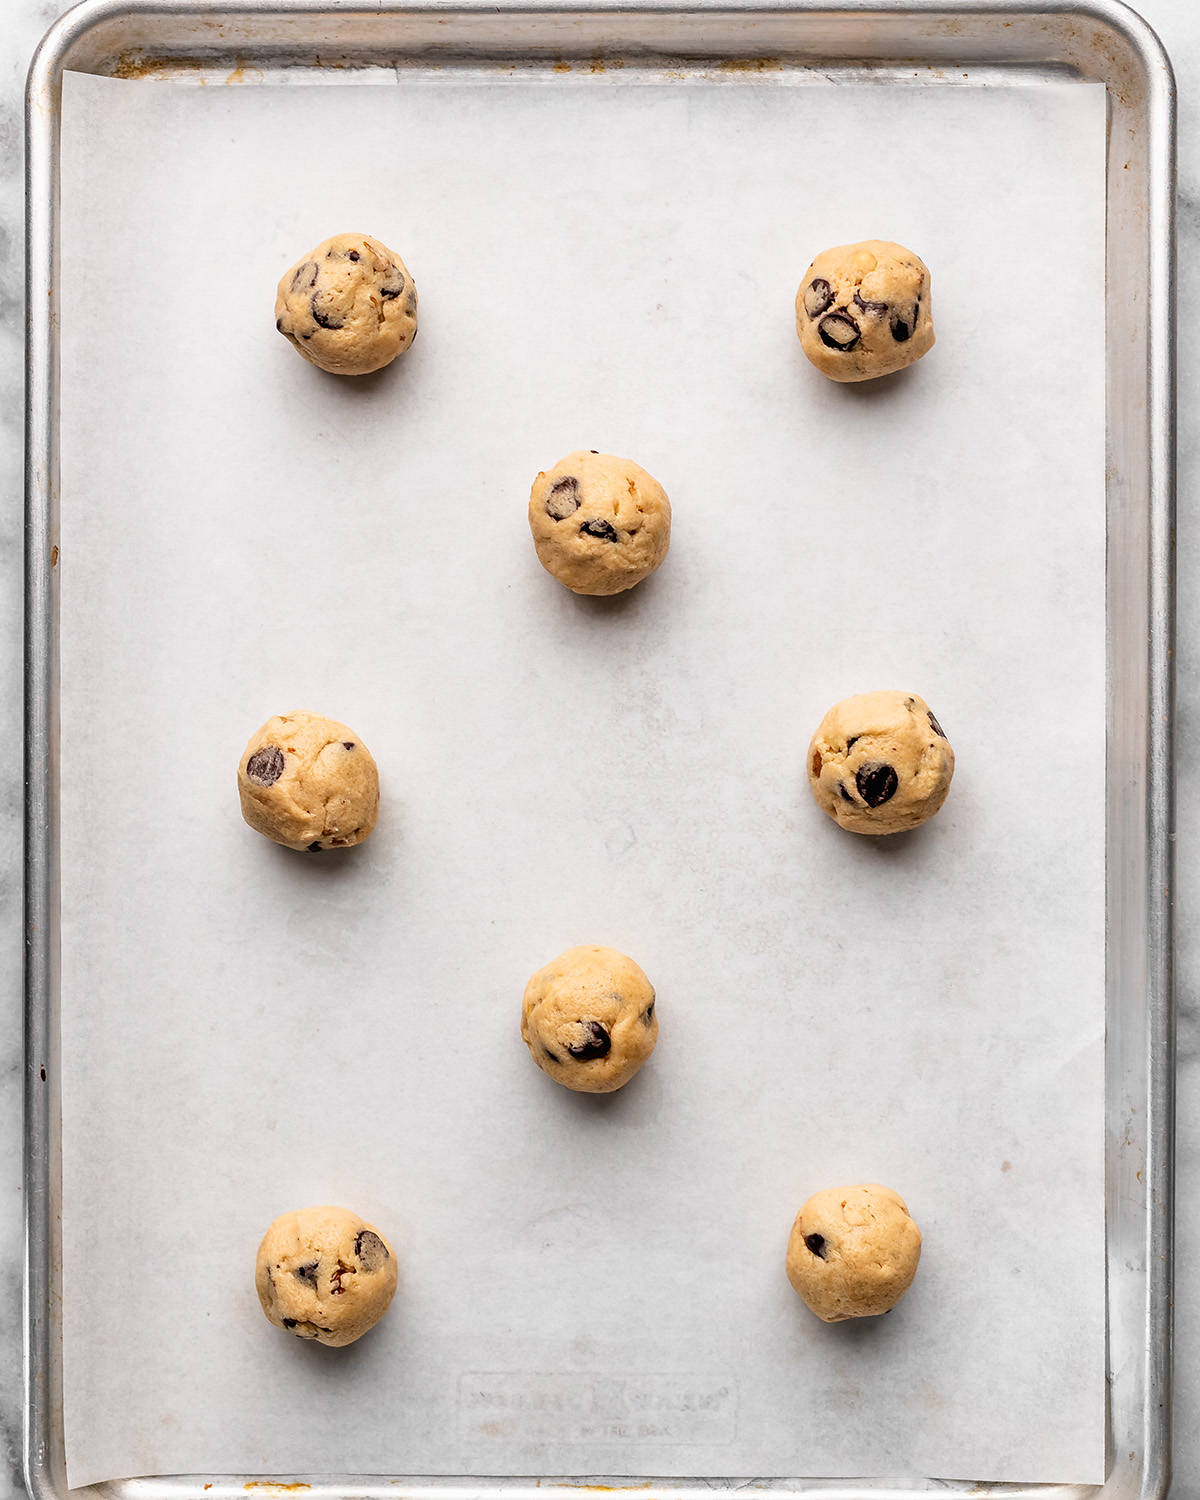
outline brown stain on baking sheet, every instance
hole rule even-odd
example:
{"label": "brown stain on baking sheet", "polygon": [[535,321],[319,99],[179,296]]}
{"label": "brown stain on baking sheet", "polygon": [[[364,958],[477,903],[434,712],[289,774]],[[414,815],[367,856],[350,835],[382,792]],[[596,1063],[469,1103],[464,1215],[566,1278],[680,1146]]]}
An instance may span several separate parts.
{"label": "brown stain on baking sheet", "polygon": [[782,71],[783,64],[780,58],[771,56],[732,58],[721,61],[718,66],[720,71],[731,73],[758,73],[768,71]]}
{"label": "brown stain on baking sheet", "polygon": [[271,1494],[283,1494],[311,1490],[311,1485],[307,1483],[279,1483],[268,1481],[252,1481],[244,1484],[243,1488],[248,1491],[256,1491]]}

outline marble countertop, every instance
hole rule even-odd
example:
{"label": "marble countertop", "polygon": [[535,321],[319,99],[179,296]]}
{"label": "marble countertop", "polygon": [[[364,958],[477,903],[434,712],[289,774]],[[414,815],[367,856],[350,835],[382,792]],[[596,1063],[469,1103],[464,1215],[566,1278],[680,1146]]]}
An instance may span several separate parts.
{"label": "marble countertop", "polygon": [[[1200,1496],[1200,855],[1200,779],[1192,777],[1193,727],[1200,724],[1200,544],[1191,524],[1190,497],[1200,476],[1200,357],[1188,334],[1200,316],[1200,7],[1195,0],[1140,0],[1139,8],[1162,38],[1175,66],[1179,91],[1179,484],[1178,829],[1180,855],[1177,879],[1178,989],[1178,1090],[1175,1462],[1174,1498]],[[0,783],[0,906],[6,917],[0,932],[0,1143],[0,1291],[0,1498],[22,1491],[21,1468],[21,1021],[20,883],[21,879],[21,500],[23,375],[23,90],[28,61],[39,38],[70,0],[4,0],[0,22],[0,413],[6,441],[0,447],[0,486],[8,500],[0,511],[0,636],[9,646],[0,661],[0,734],[11,748]]]}

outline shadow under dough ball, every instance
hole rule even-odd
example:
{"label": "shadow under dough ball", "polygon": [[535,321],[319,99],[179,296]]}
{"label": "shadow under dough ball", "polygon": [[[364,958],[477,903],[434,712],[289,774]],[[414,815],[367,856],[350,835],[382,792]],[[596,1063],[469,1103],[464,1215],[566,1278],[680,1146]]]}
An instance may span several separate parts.
{"label": "shadow under dough ball", "polygon": [[376,826],[379,801],[379,778],[375,761],[357,735],[345,725],[305,710],[273,717],[251,736],[238,764],[238,787],[243,817],[251,827],[273,841],[293,849],[313,851],[355,845],[365,840]]}
{"label": "shadow under dough ball", "polygon": [[581,450],[567,455],[548,471],[538,473],[531,490],[528,517],[537,555],[543,567],[574,593],[604,597],[630,589],[656,571],[665,558],[670,544],[671,506],[663,487],[635,462],[616,456]]}
{"label": "shadow under dough ball", "polygon": [[930,272],[918,256],[894,242],[870,240],[822,251],[806,271],[795,301],[796,330],[806,357],[824,374],[837,382],[859,382],[887,375],[918,361],[935,343],[932,318]]}
{"label": "shadow under dough ball", "polygon": [[417,295],[414,283],[401,258],[376,239],[362,234],[340,234],[321,243],[283,276],[278,285],[275,308],[276,328],[304,358],[329,373],[360,376],[383,368],[411,346],[417,331]]}
{"label": "shadow under dough ball", "polygon": [[789,1237],[785,1268],[790,1283],[814,1314],[826,1322],[881,1315],[900,1302],[915,1277],[923,1239],[902,1198],[891,1189],[875,1183],[824,1190],[813,1195],[798,1212]]}
{"label": "shadow under dough ball", "polygon": [[532,976],[524,993],[521,1034],[536,1064],[557,1082],[577,1092],[608,1093],[623,1087],[640,1069],[655,1048],[658,1032],[654,990],[644,972],[634,961],[617,950],[601,946],[582,946],[567,950]]}
{"label": "shadow under dough ball", "polygon": [[273,1325],[301,1337],[336,1347],[353,1343],[377,1323],[389,1307],[397,1287],[398,1271],[394,1250],[380,1231],[348,1210],[334,1206],[320,1206],[283,1214],[272,1223],[259,1246],[254,1283],[265,1315]]}
{"label": "shadow under dough ball", "polygon": [[934,815],[945,801],[954,772],[954,753],[936,717],[921,696],[897,691],[879,691],[847,698],[828,710],[809,745],[807,768],[809,783],[818,805],[843,828],[860,834],[885,835],[913,829]]}

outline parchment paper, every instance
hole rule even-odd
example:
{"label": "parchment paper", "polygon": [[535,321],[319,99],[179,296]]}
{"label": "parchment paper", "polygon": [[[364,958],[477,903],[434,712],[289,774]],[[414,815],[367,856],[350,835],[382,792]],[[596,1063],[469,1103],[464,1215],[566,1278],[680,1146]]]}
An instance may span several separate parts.
{"label": "parchment paper", "polygon": [[[655,1476],[924,1475],[1093,1482],[1103,1479],[1103,91],[1086,85],[841,87],[769,74],[651,82],[549,71],[502,80],[432,75],[382,87],[206,87],[68,77],[64,132],[62,662],[65,1401],[70,1482],[161,1471]],[[946,810],[921,833],[883,843],[842,833],[812,804],[803,773],[808,735],[836,698],[884,685],[922,692],[952,737],[959,768]],[[614,602],[575,599],[536,564],[524,513],[533,474],[576,446],[630,454],[664,482],[676,510],[672,554],[655,580]],[[803,361],[791,324],[795,285],[818,248],[872,235],[911,244],[932,266],[938,347],[911,373],[862,389],[828,384]],[[241,823],[233,778],[241,745],[262,719],[300,706],[346,720],[378,757],[385,789],[378,833],[356,854],[301,857],[271,846]],[[610,1099],[571,1096],[536,1071],[517,1033],[525,978],[564,946],[594,940],[632,953],[659,989],[661,1043],[641,1077]],[[405,256],[421,291],[420,339],[398,367],[369,380],[327,378],[298,359],[271,326],[275,279],[319,238],[349,228],[375,233]],[[402,1255],[402,1291],[382,1326],[342,1353],[297,1343],[266,1325],[251,1282],[257,1240],[278,1212],[332,1200],[384,1226]],[[814,1189],[864,1179],[898,1187],[926,1236],[918,1281],[890,1317],[828,1328],[808,1314],[783,1277],[792,1214]]]}

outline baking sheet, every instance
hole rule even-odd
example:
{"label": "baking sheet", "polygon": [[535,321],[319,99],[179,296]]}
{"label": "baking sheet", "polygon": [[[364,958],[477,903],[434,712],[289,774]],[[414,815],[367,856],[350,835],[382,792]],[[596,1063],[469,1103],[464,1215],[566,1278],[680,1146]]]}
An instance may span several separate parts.
{"label": "baking sheet", "polygon": [[[69,1482],[154,1472],[699,1475],[915,1475],[1100,1482],[1104,1472],[1103,1127],[1103,89],[1060,80],[1013,87],[841,87],[777,74],[694,78],[553,71],[405,77],[398,87],[209,88],[67,76],[64,103],[62,413],[64,1372]],[[888,684],[923,692],[954,741],[959,769],[947,809],[924,831],[882,844],[841,834],[811,803],[802,772],[808,734],[836,697]],[[672,554],[658,577],[623,600],[579,601],[540,571],[523,520],[531,476],[576,445],[630,454],[664,482],[676,510]],[[874,234],[912,244],[932,266],[938,346],[916,369],[877,387],[833,387],[805,365],[791,327],[791,296],[816,248]],[[379,760],[385,790],[379,832],[350,856],[298,858],[251,835],[238,816],[233,770],[245,737],[268,714],[304,705],[351,723]],[[569,1096],[532,1067],[517,1034],[527,973],[571,942],[615,943],[641,961],[659,990],[661,1043],[643,1075],[610,1100]],[[251,1284],[256,1241],[277,1212],[325,1200],[348,1204],[392,1234],[402,1256],[402,1292],[383,1326],[346,1352],[297,1344],[266,1326]],[[312,242],[356,227],[399,249],[421,290],[421,338],[391,372],[340,383],[299,362],[271,327],[274,280]],[[926,1235],[917,1284],[887,1319],[826,1328],[808,1315],[782,1277],[782,1253],[793,1211],[815,1187],[870,1178],[899,1187]]]}

